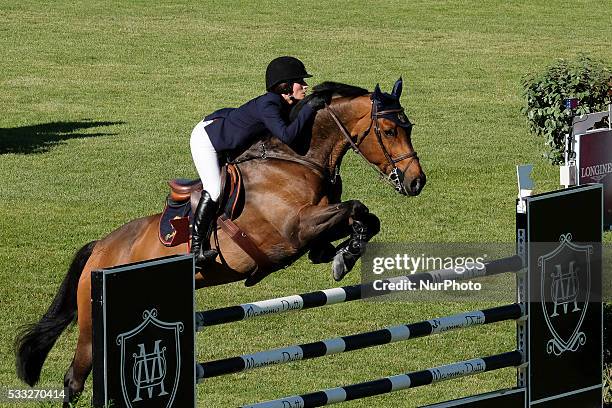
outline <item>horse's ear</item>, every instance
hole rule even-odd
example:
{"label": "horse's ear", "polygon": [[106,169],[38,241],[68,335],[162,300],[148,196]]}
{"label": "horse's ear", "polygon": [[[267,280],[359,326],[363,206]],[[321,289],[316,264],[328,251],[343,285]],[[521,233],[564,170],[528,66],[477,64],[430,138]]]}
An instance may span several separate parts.
{"label": "horse's ear", "polygon": [[382,96],[382,92],[380,88],[379,84],[376,84],[372,97],[373,99],[377,99],[380,100]]}
{"label": "horse's ear", "polygon": [[393,89],[391,95],[395,98],[399,100],[400,97],[402,92],[403,82],[402,77],[400,77],[395,83],[393,87]]}

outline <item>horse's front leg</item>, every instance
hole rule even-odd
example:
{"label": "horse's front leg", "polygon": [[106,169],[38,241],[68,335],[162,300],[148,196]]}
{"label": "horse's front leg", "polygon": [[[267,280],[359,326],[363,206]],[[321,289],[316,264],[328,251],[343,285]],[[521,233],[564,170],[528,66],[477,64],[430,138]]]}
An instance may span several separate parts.
{"label": "horse's front leg", "polygon": [[[299,239],[303,244],[311,246],[310,258],[314,263],[328,262],[336,258],[344,260],[334,267],[334,279],[339,280],[350,271],[365,248],[365,242],[379,231],[379,225],[378,218],[369,212],[368,208],[358,200],[351,200],[337,204],[322,206],[309,206],[302,209],[299,214]],[[330,242],[343,238],[350,235],[349,239],[344,242],[336,249]],[[345,248],[349,248],[348,252]]]}
{"label": "horse's front leg", "polygon": [[376,215],[369,213],[357,218],[353,219],[351,225],[352,231],[349,238],[337,246],[337,250],[333,260],[332,268],[333,276],[336,281],[340,281],[347,273],[351,271],[359,258],[363,255],[368,241],[380,231],[380,221]]}

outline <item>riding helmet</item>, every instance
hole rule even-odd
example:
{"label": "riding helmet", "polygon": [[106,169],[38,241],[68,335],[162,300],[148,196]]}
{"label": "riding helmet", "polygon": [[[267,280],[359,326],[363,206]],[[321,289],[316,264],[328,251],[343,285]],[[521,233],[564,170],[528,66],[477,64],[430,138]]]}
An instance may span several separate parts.
{"label": "riding helmet", "polygon": [[308,74],[303,63],[299,59],[289,56],[283,56],[275,59],[270,62],[266,70],[266,88],[269,92],[275,85],[285,81],[299,80],[312,77],[312,75]]}

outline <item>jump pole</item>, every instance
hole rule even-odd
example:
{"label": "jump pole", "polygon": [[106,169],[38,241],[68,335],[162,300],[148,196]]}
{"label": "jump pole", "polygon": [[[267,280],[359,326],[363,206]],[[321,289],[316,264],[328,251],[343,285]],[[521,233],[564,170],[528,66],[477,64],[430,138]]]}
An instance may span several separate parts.
{"label": "jump pole", "polygon": [[519,350],[508,352],[487,357],[472,359],[415,372],[391,376],[375,380],[342,387],[338,387],[307,394],[293,396],[254,404],[244,405],[240,408],[307,408],[320,407],[334,404],[393,392],[432,384],[447,380],[468,376],[509,367],[517,367],[523,363],[523,355]]}
{"label": "jump pole", "polygon": [[[204,311],[196,311],[196,327],[198,331],[202,330],[206,327],[234,322],[265,316],[326,306],[364,299],[363,293],[368,293],[368,298],[387,295],[392,292],[388,290],[366,290],[372,288],[373,282],[353,285],[270,299]],[[435,283],[450,280],[460,281],[518,271],[523,267],[523,262],[520,256],[516,255],[486,263],[484,268],[470,268],[460,275],[453,269],[444,269],[397,277],[383,280],[383,282],[389,282],[408,281],[417,284],[421,282],[430,282]]]}
{"label": "jump pole", "polygon": [[258,368],[288,363],[296,361],[310,359],[363,349],[370,347],[422,337],[475,326],[485,325],[508,320],[516,320],[524,317],[523,308],[519,303],[504,306],[452,315],[405,325],[399,325],[378,330],[340,337],[304,344],[275,349],[196,364],[196,375],[199,383],[208,378],[252,370]]}

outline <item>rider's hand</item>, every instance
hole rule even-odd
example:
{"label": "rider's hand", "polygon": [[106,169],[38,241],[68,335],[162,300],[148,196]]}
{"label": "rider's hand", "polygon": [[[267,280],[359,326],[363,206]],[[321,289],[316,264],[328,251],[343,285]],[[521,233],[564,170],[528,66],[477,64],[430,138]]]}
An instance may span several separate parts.
{"label": "rider's hand", "polygon": [[294,99],[292,94],[281,94],[281,95],[288,104],[291,105],[294,103]]}

